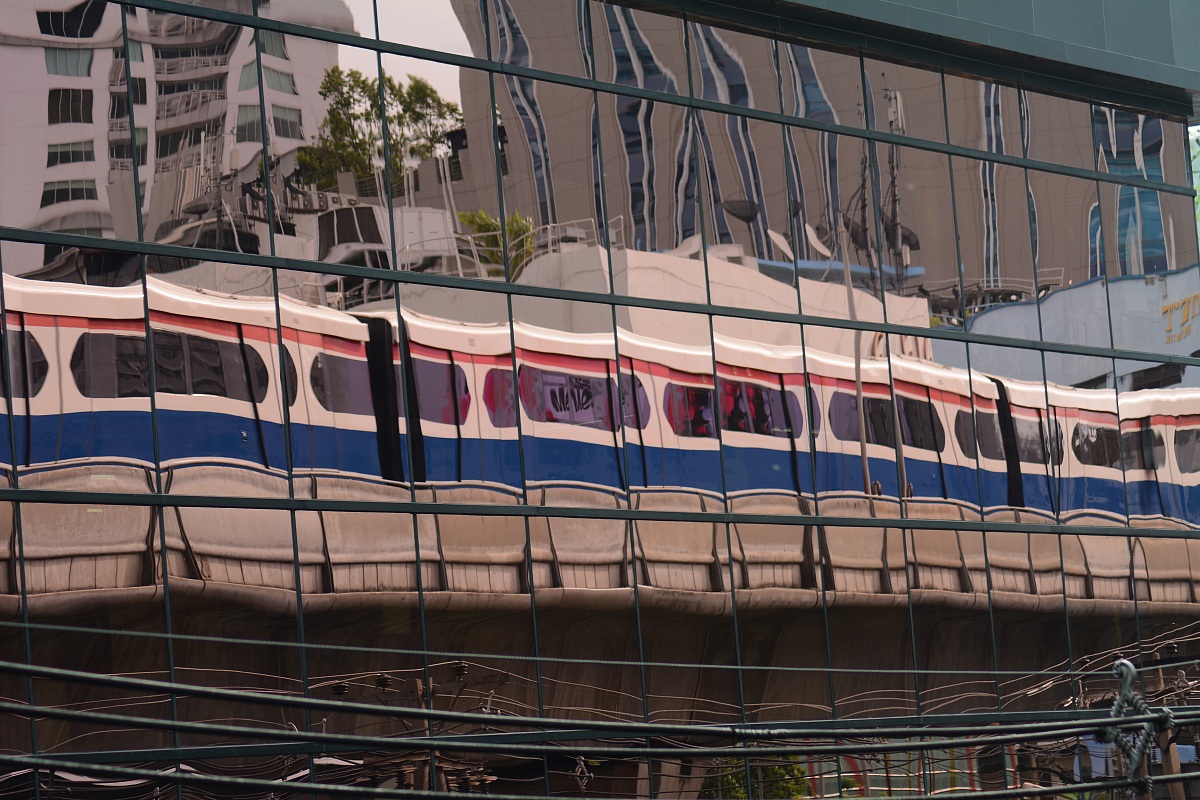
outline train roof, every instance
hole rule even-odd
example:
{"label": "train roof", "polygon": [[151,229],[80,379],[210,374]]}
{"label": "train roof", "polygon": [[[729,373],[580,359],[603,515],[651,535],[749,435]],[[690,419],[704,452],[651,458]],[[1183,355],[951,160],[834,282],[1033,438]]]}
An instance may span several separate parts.
{"label": "train roof", "polygon": [[[506,323],[463,323],[426,315],[406,309],[403,314],[405,326],[410,340],[429,347],[481,355],[501,356],[511,354],[511,337]],[[382,319],[391,323],[393,327],[393,340],[398,341],[397,316],[396,310],[390,309],[354,313],[356,317]]]}
{"label": "train roof", "polygon": [[[7,310],[29,313],[109,319],[143,319],[144,307],[142,287],[138,284],[122,287],[107,287],[28,280],[14,276],[3,276]],[[182,286],[148,277],[147,284],[149,307],[153,310],[183,316],[273,328],[276,323],[276,306],[273,298],[237,296]],[[368,338],[367,327],[350,316],[332,309],[309,305],[287,297],[280,297],[279,308],[283,326],[346,339],[364,341]]]}

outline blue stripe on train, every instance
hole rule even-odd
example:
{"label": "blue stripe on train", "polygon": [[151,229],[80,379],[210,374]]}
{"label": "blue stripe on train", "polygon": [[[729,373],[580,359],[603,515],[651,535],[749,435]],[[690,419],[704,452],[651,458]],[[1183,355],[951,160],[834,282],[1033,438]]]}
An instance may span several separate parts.
{"label": "blue stripe on train", "polygon": [[[821,493],[861,489],[861,463],[858,456],[818,452],[814,461],[804,452],[794,454],[778,450],[726,447],[724,453],[626,445],[620,461],[611,446],[566,440],[526,437],[523,466],[530,481],[569,480],[619,487],[629,485],[694,487],[718,492],[762,488],[787,489]],[[37,463],[96,457],[153,461],[153,442],[149,412],[106,411],[13,418],[18,461]],[[1050,511],[1100,510],[1120,514],[1152,516],[1162,514],[1189,521],[1200,520],[1200,489],[1148,481],[1122,482],[1090,477],[1061,480],[1024,474],[1025,506]],[[165,461],[188,458],[225,458],[263,464],[263,447],[271,467],[285,466],[283,430],[278,423],[261,423],[262,445],[255,421],[239,416],[206,412],[158,410],[160,457]],[[425,437],[428,480],[484,480],[520,486],[522,452],[516,440],[454,440]],[[378,454],[374,432],[292,425],[293,466],[379,475]],[[906,458],[906,477],[917,497],[948,497],[976,505],[982,488],[984,507],[1007,505],[1007,478],[1002,474]],[[870,472],[886,496],[898,496],[897,471],[893,460],[870,458]],[[8,425],[0,416],[0,460],[8,461]]]}
{"label": "blue stripe on train", "polygon": [[[154,462],[153,433],[149,412],[103,411],[14,418],[18,461],[25,462],[27,445],[31,464],[93,457],[118,458]],[[283,430],[281,424],[264,422],[259,427],[254,420],[227,414],[159,409],[157,413],[159,453],[162,462],[190,458],[223,458],[264,465],[264,449],[269,467],[283,468],[286,464]],[[295,424],[291,426],[294,464],[298,468],[332,469],[371,475],[379,475],[378,449],[373,431],[353,431]],[[7,448],[0,452],[0,459],[8,460]],[[3,440],[7,445],[7,420]]]}

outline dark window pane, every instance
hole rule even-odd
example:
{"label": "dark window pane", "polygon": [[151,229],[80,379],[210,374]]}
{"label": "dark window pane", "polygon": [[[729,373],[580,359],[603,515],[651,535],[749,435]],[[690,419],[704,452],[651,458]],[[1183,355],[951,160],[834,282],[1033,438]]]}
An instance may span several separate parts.
{"label": "dark window pane", "polygon": [[714,394],[713,389],[669,384],[664,391],[663,407],[669,424],[677,436],[715,438],[717,434],[714,423]]}
{"label": "dark window pane", "polygon": [[1004,454],[997,414],[976,412],[974,426],[970,412],[959,410],[956,415],[954,424],[956,437],[963,452],[970,457],[976,457],[976,434],[978,434],[979,453],[982,457],[995,460],[1004,460]]}
{"label": "dark window pane", "polygon": [[503,369],[492,369],[486,374],[484,386],[484,402],[492,425],[497,428],[513,427],[517,424],[512,370]]}
{"label": "dark window pane", "polygon": [[[869,396],[864,398],[864,407],[867,431],[866,439],[868,443],[894,447],[894,436],[892,422],[892,403],[890,399]],[[856,396],[839,391],[832,396],[830,406],[830,418],[831,428],[835,437],[843,441],[859,441],[860,434]]]}
{"label": "dark window pane", "polygon": [[[1047,442],[1047,434],[1045,423],[1042,419],[1030,419],[1014,415],[1013,422],[1016,435],[1019,460],[1026,463],[1047,464],[1046,446]],[[1061,464],[1062,458],[1063,436],[1061,427],[1054,422],[1049,440],[1054,465]]]}
{"label": "dark window pane", "polygon": [[[145,338],[140,337],[126,336],[109,336],[113,341],[113,359],[106,363],[99,359],[93,358],[90,365],[93,370],[98,368],[105,369],[107,365],[115,362],[116,368],[115,396],[124,398],[129,397],[149,397],[149,381]],[[111,398],[112,394],[95,395]],[[96,350],[89,355],[100,355]]]}
{"label": "dark window pane", "polygon": [[84,333],[77,342],[71,358],[71,372],[77,388],[83,396],[93,398],[113,398],[148,397],[148,380],[145,341],[142,337]]}
{"label": "dark window pane", "polygon": [[187,336],[188,361],[190,372],[190,388],[192,394],[206,394],[220,396],[228,396],[228,392],[222,362],[220,345],[217,341],[201,337]]}
{"label": "dark window pane", "polygon": [[649,398],[639,377],[623,372],[620,377],[620,383],[622,419],[624,425],[638,429],[643,429],[648,425],[650,411]]}
{"label": "dark window pane", "polygon": [[1147,425],[1141,429],[1127,431],[1121,434],[1122,456],[1122,464],[1125,470],[1153,470],[1161,468],[1165,463],[1165,445],[1162,435]]}
{"label": "dark window pane", "polygon": [[900,395],[898,399],[902,441],[907,446],[940,453],[945,446],[945,436],[944,429],[931,402],[914,399]]}
{"label": "dark window pane", "polygon": [[1200,429],[1189,429],[1185,430],[1177,430],[1174,437],[1175,441],[1176,458],[1180,471],[1184,473],[1195,473],[1200,472]]}
{"label": "dark window pane", "polygon": [[37,396],[45,382],[49,367],[48,362],[42,349],[32,335],[25,331],[10,330],[8,336],[9,376],[12,382],[13,396],[24,398]]}
{"label": "dark window pane", "polygon": [[310,367],[310,382],[316,398],[322,407],[332,412],[370,416],[374,414],[371,398],[367,361],[342,357],[326,353],[320,353],[314,358]]}
{"label": "dark window pane", "polygon": [[421,420],[458,425],[465,419],[470,403],[470,396],[467,389],[464,370],[456,365],[412,358],[411,368],[416,384],[418,399],[418,410]]}
{"label": "dark window pane", "polygon": [[83,89],[50,89],[48,97],[48,124],[79,123],[92,123],[93,94],[91,90]]}
{"label": "dark window pane", "polygon": [[154,330],[153,334],[154,338],[155,383],[157,392],[176,394],[188,394],[185,367],[183,336],[175,332]]}
{"label": "dark window pane", "polygon": [[784,395],[780,390],[743,382],[721,379],[719,383],[721,390],[722,428],[726,430],[781,437],[787,437],[794,428],[797,432],[801,429],[802,417],[798,403],[793,395],[787,394],[789,407],[786,414],[784,408]]}
{"label": "dark window pane", "polygon": [[1076,424],[1072,436],[1071,447],[1079,461],[1086,466],[1097,466],[1117,469],[1121,467],[1120,445],[1116,428],[1099,426],[1081,422]]}
{"label": "dark window pane", "polygon": [[107,0],[83,0],[85,1],[65,11],[37,11],[37,19],[41,33],[48,36],[75,38],[89,38],[95,35],[100,25],[107,7]]}

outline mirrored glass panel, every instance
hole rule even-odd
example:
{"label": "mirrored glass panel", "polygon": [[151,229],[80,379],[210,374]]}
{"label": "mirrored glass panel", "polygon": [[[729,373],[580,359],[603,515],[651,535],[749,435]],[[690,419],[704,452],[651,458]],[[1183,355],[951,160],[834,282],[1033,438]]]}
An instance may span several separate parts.
{"label": "mirrored glass panel", "polygon": [[1183,124],[1153,115],[1097,104],[1091,109],[1097,153],[1097,169],[1108,173],[1182,185],[1187,183]]}
{"label": "mirrored glass panel", "polygon": [[[531,0],[488,0],[479,4],[488,19],[492,59],[505,64],[533,68],[580,77],[594,77],[590,52],[593,40],[589,35],[589,14],[597,10],[585,2],[568,4],[548,5]],[[531,80],[524,78],[505,79],[511,91],[523,96]],[[473,54],[482,58],[485,54],[476,42],[472,41]],[[475,9],[457,11],[461,18],[474,17]]]}
{"label": "mirrored glass panel", "polygon": [[[923,284],[929,296],[931,315],[936,315],[942,324],[985,332],[1037,331],[1036,310],[1028,302],[1036,297],[1029,219],[1031,201],[1023,169],[987,161],[953,158],[951,162],[958,230],[958,256],[961,266],[959,275],[941,275]],[[1001,318],[1018,314],[1025,318],[1020,325],[1006,325]]]}
{"label": "mirrored glass panel", "polygon": [[[118,4],[90,3],[85,14],[68,26],[66,16],[45,12],[41,16],[25,4],[7,4],[5,33],[21,38],[21,44],[5,49],[5,68],[10,77],[3,90],[8,119],[22,121],[7,137],[0,163],[8,189],[0,206],[0,223],[23,228],[137,240],[139,234],[136,184],[147,181],[147,131],[153,129],[153,69],[142,63],[133,71],[133,83],[128,82],[122,46],[122,9]],[[32,271],[46,265],[36,261],[8,264],[9,273]],[[131,33],[143,23],[131,22]]]}
{"label": "mirrored glass panel", "polygon": [[592,0],[590,11],[596,80],[663,93],[686,96],[688,92],[688,70],[685,27],[682,19],[630,8],[624,6]]}
{"label": "mirrored glass panel", "polygon": [[[1194,338],[1194,318],[1200,310],[1190,300],[1196,293],[1198,279],[1191,199],[1137,187],[1100,184],[1100,204],[1104,225],[1103,255],[1109,271],[1109,296],[1114,322],[1113,333],[1115,346],[1156,353],[1189,355],[1200,349]],[[1121,385],[1139,389],[1192,383],[1186,375],[1190,367],[1118,361],[1117,372]]]}
{"label": "mirrored glass panel", "polygon": [[774,124],[707,111],[697,112],[697,137],[701,158],[700,205],[703,210],[709,292],[714,303],[788,313],[798,310],[795,292],[795,260],[786,256],[790,234],[788,173],[785,164],[784,130]]}
{"label": "mirrored glass panel", "polygon": [[[503,147],[503,179],[509,275],[514,282],[605,293],[610,291],[608,254],[602,245],[606,230],[597,222],[604,218],[602,159],[602,129],[615,129],[616,123],[610,114],[601,115],[593,91],[529,80],[521,107],[513,104],[516,95],[497,96],[506,141]],[[541,110],[531,116],[524,107],[531,104]]]}
{"label": "mirrored glass panel", "polygon": [[704,245],[698,201],[700,175],[692,113],[685,107],[620,95],[599,95],[606,208],[614,289],[619,294],[655,297],[669,296],[681,301],[706,302],[708,293],[704,280]]}
{"label": "mirrored glass panel", "polygon": [[[1098,280],[1104,273],[1103,241],[1100,228],[1102,217],[1097,185],[1094,181],[1029,170],[1027,176],[1030,198],[1030,227],[1034,251],[1034,272],[1041,323],[1041,337],[1048,341],[1108,346],[1112,342],[1107,293],[1104,281]],[[1074,385],[1081,380],[1066,381]]]}
{"label": "mirrored glass panel", "polygon": [[[498,51],[499,45],[495,37],[495,21],[489,31],[488,22],[500,12],[516,4],[502,0],[463,3],[440,0],[422,5],[382,3],[375,3],[371,0],[346,0],[356,28],[361,35],[371,37],[376,35],[383,40],[437,51],[486,59]],[[446,65],[437,68],[441,75],[452,82],[457,72],[457,67]],[[374,23],[374,15],[378,14],[378,29]]]}
{"label": "mirrored glass panel", "polygon": [[867,116],[875,130],[941,142],[947,140],[941,76],[940,72],[866,58],[863,63],[868,87],[866,94],[869,104]]}
{"label": "mirrored glass panel", "polygon": [[860,128],[866,126],[865,108],[863,104],[861,60],[858,56],[809,46],[802,43],[780,40],[778,46],[782,91],[782,110],[785,115]]}
{"label": "mirrored glass panel", "polygon": [[779,110],[779,83],[775,60],[775,42],[770,39],[697,22],[689,22],[692,64],[691,84],[693,97],[709,101],[774,112]]}
{"label": "mirrored glass panel", "polygon": [[1014,87],[982,80],[950,74],[945,74],[945,88],[949,126],[948,135],[950,143],[989,152],[1020,156],[1024,154],[1023,130],[1024,92]]}
{"label": "mirrored glass panel", "polygon": [[[895,145],[876,143],[873,147],[878,180],[879,230],[870,236],[877,244],[882,264],[879,276],[881,291],[913,299],[919,307],[927,294],[926,282],[942,291],[959,277],[959,256],[954,238],[942,234],[946,221],[954,219],[953,198],[950,189],[950,170],[948,158],[942,154]],[[889,298],[888,321],[928,327],[928,314],[922,319],[918,309],[905,312],[902,319],[893,312],[893,302]]]}
{"label": "mirrored glass panel", "polygon": [[1027,90],[1019,92],[1024,130],[1025,155],[1031,159],[1069,166],[1091,169],[1095,167],[1090,105],[1084,102]]}

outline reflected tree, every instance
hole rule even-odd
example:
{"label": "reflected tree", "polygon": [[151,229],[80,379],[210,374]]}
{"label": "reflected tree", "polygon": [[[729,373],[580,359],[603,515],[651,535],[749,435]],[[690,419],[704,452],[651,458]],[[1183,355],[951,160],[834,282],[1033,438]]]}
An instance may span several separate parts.
{"label": "reflected tree", "polygon": [[705,798],[729,800],[749,800],[753,798],[776,799],[813,797],[813,790],[804,767],[795,758],[783,759],[773,763],[755,762],[748,769],[752,785],[747,792],[747,770],[744,759],[738,758],[714,759],[711,764],[709,773],[702,786],[700,797]]}
{"label": "reflected tree", "polygon": [[[497,265],[497,269],[488,272],[502,276],[504,263],[500,221],[484,210],[459,212],[459,222],[474,235],[475,244],[481,263]],[[510,258],[511,279],[515,280],[521,271],[534,255],[533,222],[531,218],[523,216],[516,210],[507,215],[504,227]]]}
{"label": "reflected tree", "polygon": [[[301,179],[324,190],[336,189],[338,172],[349,172],[361,177],[373,174],[384,165],[384,149],[380,81],[355,70],[344,70],[335,66],[326,71],[319,92],[329,105],[314,142],[297,152]],[[384,73],[382,97],[386,108],[389,142],[387,156],[394,181],[413,162],[439,155],[445,147],[445,133],[463,126],[461,107],[443,98],[424,78],[409,75],[407,84]]]}

